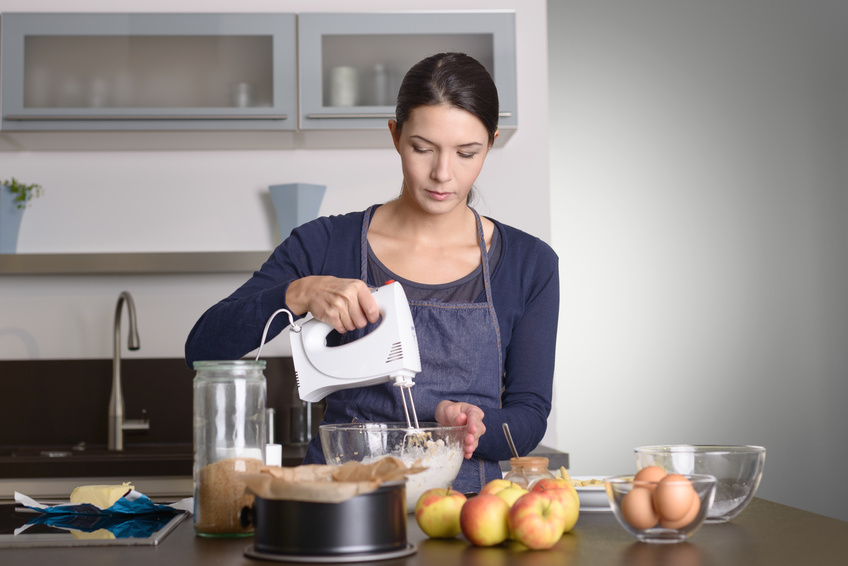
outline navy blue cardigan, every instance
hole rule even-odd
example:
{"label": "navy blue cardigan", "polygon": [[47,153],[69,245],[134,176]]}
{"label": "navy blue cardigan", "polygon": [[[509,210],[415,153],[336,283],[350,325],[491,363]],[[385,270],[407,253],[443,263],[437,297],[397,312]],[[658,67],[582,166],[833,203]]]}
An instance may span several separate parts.
{"label": "navy blue cardigan", "polygon": [[[487,432],[481,437],[475,456],[492,460],[510,459],[511,453],[501,430],[503,422],[508,422],[519,453],[524,455],[536,447],[544,435],[551,406],[559,300],[558,257],[548,245],[536,237],[493,220],[502,235],[502,252],[491,278],[493,301],[500,328],[505,372],[500,407],[483,407]],[[185,348],[186,360],[190,367],[196,360],[228,360],[239,359],[258,348],[264,326],[275,310],[285,307],[286,288],[292,281],[310,275],[330,275],[345,278],[359,278],[361,262],[360,238],[364,211],[320,218],[300,226],[272,252],[271,256],[251,278],[228,297],[208,309],[197,322],[188,337]],[[278,315],[272,324],[266,341],[276,336],[288,323],[287,316]]]}

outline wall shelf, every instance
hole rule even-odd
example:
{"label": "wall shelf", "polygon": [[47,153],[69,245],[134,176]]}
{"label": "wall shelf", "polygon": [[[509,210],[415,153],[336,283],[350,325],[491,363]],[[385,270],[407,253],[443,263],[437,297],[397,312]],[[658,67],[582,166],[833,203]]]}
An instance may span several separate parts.
{"label": "wall shelf", "polygon": [[46,254],[0,254],[0,275],[57,275],[118,274],[174,274],[197,273],[251,273],[259,268],[270,255],[270,251],[247,251],[243,252],[202,252],[112,253]]}

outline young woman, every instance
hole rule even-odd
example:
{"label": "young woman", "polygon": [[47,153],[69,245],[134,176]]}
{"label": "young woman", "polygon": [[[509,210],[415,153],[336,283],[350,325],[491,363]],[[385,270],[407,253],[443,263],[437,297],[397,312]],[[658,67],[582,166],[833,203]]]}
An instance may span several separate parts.
{"label": "young woman", "polygon": [[[471,207],[472,187],[498,134],[498,96],[492,77],[476,60],[461,53],[443,53],[426,58],[407,72],[399,91],[395,119],[388,124],[400,161],[404,180],[399,198],[357,213],[320,218],[296,228],[249,281],[204,314],[187,337],[186,360],[238,359],[258,347],[265,322],[281,306],[300,316],[309,313],[334,327],[346,342],[362,335],[369,323],[377,322],[380,313],[368,289],[394,279],[403,285],[415,323],[422,365],[412,390],[419,420],[466,426],[465,460],[453,487],[463,492],[477,492],[483,484],[502,475],[497,461],[509,459],[512,454],[500,428],[507,421],[519,452],[526,455],[543,437],[551,404],[559,296],[558,259],[552,249],[538,238],[480,215]],[[404,422],[398,389],[388,384],[338,391],[328,396],[324,422]],[[319,438],[313,439],[304,463],[324,463]],[[278,316],[269,332],[269,340],[288,323]]]}

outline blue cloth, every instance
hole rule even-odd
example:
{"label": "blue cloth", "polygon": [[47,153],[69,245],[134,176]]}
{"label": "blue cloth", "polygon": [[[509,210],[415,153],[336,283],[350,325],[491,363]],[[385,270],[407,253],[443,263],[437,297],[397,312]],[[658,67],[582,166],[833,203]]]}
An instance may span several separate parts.
{"label": "blue cloth", "polygon": [[108,515],[86,514],[43,514],[29,521],[27,525],[44,525],[50,527],[90,533],[103,529],[110,531],[117,538],[148,538],[161,529],[180,511],[169,508],[165,511],[156,511],[143,515],[112,514]]}
{"label": "blue cloth", "polygon": [[[500,406],[482,406],[487,433],[481,437],[475,457],[495,461],[510,459],[511,452],[502,432],[502,423],[508,422],[519,453],[525,455],[536,447],[544,435],[551,404],[559,299],[558,258],[550,246],[534,236],[493,220],[502,235],[502,253],[491,279],[492,300],[500,328],[503,374]],[[329,275],[347,278],[360,278],[364,261],[360,237],[365,211],[319,218],[295,228],[254,275],[229,296],[208,309],[191,330],[186,343],[186,360],[190,368],[196,360],[237,360],[258,347],[265,323],[276,310],[285,306],[286,289],[292,281],[311,275]],[[276,317],[269,331],[268,340],[277,335],[287,324],[285,317]],[[486,298],[483,294],[477,301],[485,303]],[[415,328],[418,334],[428,330]]]}

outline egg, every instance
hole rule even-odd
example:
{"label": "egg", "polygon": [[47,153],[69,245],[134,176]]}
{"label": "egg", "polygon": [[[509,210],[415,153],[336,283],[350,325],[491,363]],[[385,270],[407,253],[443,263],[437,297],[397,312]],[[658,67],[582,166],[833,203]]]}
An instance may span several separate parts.
{"label": "egg", "polygon": [[[668,474],[663,468],[656,466],[648,466],[639,470],[634,477],[634,480],[638,481],[653,482],[659,482]],[[652,484],[643,486],[653,491],[656,486]]]}
{"label": "egg", "polygon": [[653,501],[653,493],[649,488],[634,486],[632,490],[623,496],[620,505],[622,515],[627,522],[636,529],[647,529],[652,527],[657,524],[659,517],[654,508]]}
{"label": "egg", "polygon": [[664,528],[673,529],[679,529],[688,525],[694,521],[697,516],[701,506],[699,497],[695,494],[693,498],[689,509],[685,515],[680,519],[676,521],[668,520],[664,518],[660,518],[660,523]]}
{"label": "egg", "polygon": [[697,494],[688,479],[679,474],[672,473],[665,476],[657,485],[653,495],[655,509],[662,519],[669,521],[678,521],[683,519],[692,506],[693,499],[697,499]]}

